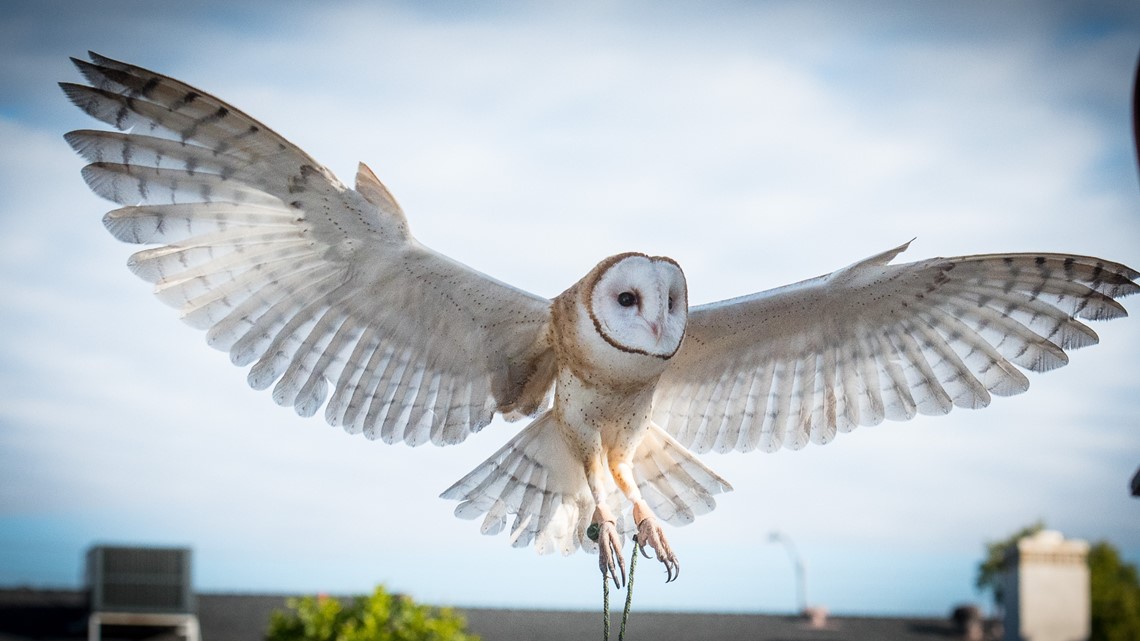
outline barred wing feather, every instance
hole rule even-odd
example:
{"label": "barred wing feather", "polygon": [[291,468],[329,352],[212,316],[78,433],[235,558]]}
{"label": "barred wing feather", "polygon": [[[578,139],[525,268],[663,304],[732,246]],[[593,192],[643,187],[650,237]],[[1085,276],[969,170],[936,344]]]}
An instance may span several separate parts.
{"label": "barred wing feather", "polygon": [[989,405],[992,395],[1005,396],[1024,392],[1030,383],[1019,368],[1042,372],[1068,363],[1065,351],[1097,343],[1097,334],[1081,321],[1109,319],[1127,315],[1116,299],[1137,292],[1136,270],[1095,258],[1046,254],[985,255],[932,259],[901,265],[889,264],[909,243],[828,275],[765,292],[691,309],[684,343],[660,381],[655,398],[655,419],[682,444],[698,452],[790,448],[831,441],[838,432],[887,420],[908,420],[918,413],[938,415],[957,407],[977,408]]}

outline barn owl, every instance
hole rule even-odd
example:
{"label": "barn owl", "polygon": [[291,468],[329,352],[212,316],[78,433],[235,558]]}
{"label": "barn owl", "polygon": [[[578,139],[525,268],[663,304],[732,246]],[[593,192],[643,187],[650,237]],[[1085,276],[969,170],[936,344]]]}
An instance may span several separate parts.
{"label": "barn owl", "polygon": [[92,54],[91,61],[73,60],[90,85],[60,83],[74,105],[120,131],[82,130],[66,134],[66,141],[89,163],[81,173],[94,192],[123,206],[105,215],[104,225],[118,240],[152,246],[131,256],[128,268],[155,286],[155,294],[239,366],[249,366],[248,384],[306,417],[323,410],[328,423],[384,442],[459,444],[498,415],[534,418],[495,454],[442,493],[461,518],[482,518],[482,533],[508,532],[512,545],[568,554],[582,548],[598,553],[602,575],[620,586],[626,577],[621,541],[633,534],[642,555],[652,551],[672,581],[680,569],[661,524],[682,525],[715,508],[715,496],[732,487],[695,456],[708,451],[797,449],[861,426],[988,405],[992,397],[1023,393],[1029,384],[1021,370],[1044,371],[1066,364],[1066,351],[1098,342],[1085,321],[1125,316],[1117,298],[1137,292],[1136,270],[1097,258],[1048,254],[981,255],[892,263],[909,243],[801,283],[691,308],[682,267],[669,258],[630,252],[607,258],[551,301],[471,270],[415,241],[401,207],[367,166],[359,165],[354,189],[274,131],[218,98],[161,74]]}

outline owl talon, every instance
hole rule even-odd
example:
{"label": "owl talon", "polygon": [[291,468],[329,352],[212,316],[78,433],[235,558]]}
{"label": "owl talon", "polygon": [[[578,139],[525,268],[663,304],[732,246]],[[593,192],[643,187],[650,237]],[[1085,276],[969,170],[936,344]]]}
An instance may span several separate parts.
{"label": "owl talon", "polygon": [[647,545],[654,550],[658,559],[665,565],[667,576],[667,583],[675,580],[679,575],[679,563],[665,537],[662,529],[653,516],[648,516],[638,523],[638,533],[635,539],[636,544],[641,553],[647,558],[651,558],[645,549]]}
{"label": "owl talon", "polygon": [[[614,521],[605,521],[598,524],[597,541],[599,548],[599,567],[604,577],[612,578],[618,590],[626,584],[626,573],[623,556],[621,551],[622,543]],[[620,570],[620,583],[618,574]]]}

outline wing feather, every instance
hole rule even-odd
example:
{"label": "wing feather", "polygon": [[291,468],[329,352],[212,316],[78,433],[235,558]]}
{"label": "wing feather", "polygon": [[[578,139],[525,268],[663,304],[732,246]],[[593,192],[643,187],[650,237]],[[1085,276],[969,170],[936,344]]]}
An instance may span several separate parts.
{"label": "wing feather", "polygon": [[776,368],[774,385],[769,396],[763,424],[760,445],[761,449],[769,452],[777,450],[784,444],[787,420],[792,397],[792,393],[795,377],[796,361],[779,361]]}
{"label": "wing feather", "polygon": [[192,237],[233,228],[292,229],[295,224],[295,216],[282,207],[245,204],[236,205],[228,203],[193,203],[172,205],[130,206],[114,210],[105,215],[103,222],[106,228],[120,241],[136,244],[174,243]]}
{"label": "wing feather", "polygon": [[743,414],[740,418],[739,434],[736,441],[736,449],[743,451],[751,451],[758,447],[762,431],[760,427],[764,422],[767,411],[776,363],[771,360],[761,366],[754,374],[745,404]]}
{"label": "wing feather", "polygon": [[883,402],[885,418],[891,420],[906,420],[914,416],[915,409],[915,402],[910,393],[906,378],[899,364],[901,358],[894,346],[888,338],[881,335],[876,335],[875,363],[877,367],[881,398]]}

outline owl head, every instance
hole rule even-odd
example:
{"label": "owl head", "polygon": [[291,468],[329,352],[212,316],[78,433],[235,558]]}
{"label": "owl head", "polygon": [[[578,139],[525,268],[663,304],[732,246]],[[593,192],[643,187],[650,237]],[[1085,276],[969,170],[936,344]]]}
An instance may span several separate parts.
{"label": "owl head", "polygon": [[593,373],[614,380],[632,381],[658,376],[681,345],[687,321],[687,288],[684,274],[675,261],[664,257],[652,257],[638,253],[625,253],[605,259],[565,294],[564,303],[575,309],[566,316],[571,325],[561,332],[565,347],[594,369]]}
{"label": "owl head", "polygon": [[687,319],[687,289],[684,274],[676,262],[666,257],[652,257],[637,253],[627,253],[611,257],[599,264],[591,274],[593,282],[587,289],[584,301],[595,331],[613,348],[623,352],[667,359],[675,353],[681,344]]}

